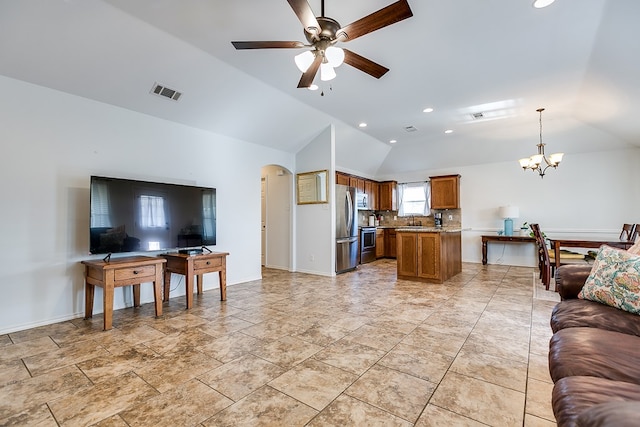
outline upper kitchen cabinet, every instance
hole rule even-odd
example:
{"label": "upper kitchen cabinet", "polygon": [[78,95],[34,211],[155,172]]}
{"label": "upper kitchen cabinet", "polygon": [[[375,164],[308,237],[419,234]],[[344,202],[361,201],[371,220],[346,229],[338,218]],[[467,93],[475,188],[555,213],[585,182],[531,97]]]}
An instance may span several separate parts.
{"label": "upper kitchen cabinet", "polygon": [[386,181],[379,183],[379,193],[378,208],[379,210],[396,211],[397,209],[397,181]]}
{"label": "upper kitchen cabinet", "polygon": [[350,176],[350,180],[349,185],[356,188],[357,193],[365,193],[365,179],[363,178],[358,177],[354,176]]}
{"label": "upper kitchen cabinet", "polygon": [[448,175],[444,176],[438,176],[430,177],[431,187],[431,209],[460,209],[460,204],[459,185],[460,175]]}
{"label": "upper kitchen cabinet", "polygon": [[368,208],[371,210],[379,210],[378,196],[379,190],[379,185],[377,182],[369,180],[365,180],[365,193],[367,196]]}
{"label": "upper kitchen cabinet", "polygon": [[349,186],[350,182],[350,178],[349,175],[340,172],[336,172],[336,184],[340,185],[344,185]]}

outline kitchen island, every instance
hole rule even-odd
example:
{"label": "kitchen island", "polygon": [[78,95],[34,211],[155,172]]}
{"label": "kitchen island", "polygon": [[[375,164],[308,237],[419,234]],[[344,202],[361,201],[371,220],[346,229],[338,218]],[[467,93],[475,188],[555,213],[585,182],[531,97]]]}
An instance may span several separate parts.
{"label": "kitchen island", "polygon": [[433,283],[442,283],[462,271],[461,252],[461,228],[438,227],[400,227],[396,229],[397,253],[397,275],[398,279],[421,281]]}

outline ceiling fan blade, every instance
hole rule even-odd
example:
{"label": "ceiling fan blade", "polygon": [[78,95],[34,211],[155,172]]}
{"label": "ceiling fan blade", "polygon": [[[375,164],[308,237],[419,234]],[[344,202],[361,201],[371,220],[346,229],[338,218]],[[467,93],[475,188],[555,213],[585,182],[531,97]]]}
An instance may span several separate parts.
{"label": "ceiling fan blade", "polygon": [[304,27],[305,31],[311,34],[315,34],[316,36],[321,32],[321,28],[317,20],[313,11],[306,0],[287,0],[289,4],[293,10]]}
{"label": "ceiling fan blade", "polygon": [[297,41],[232,41],[233,46],[238,50],[247,49],[262,49],[285,48],[300,48],[305,47],[304,43]]}
{"label": "ceiling fan blade", "polygon": [[345,41],[349,41],[387,26],[398,22],[413,16],[407,0],[400,0],[392,4],[350,24],[338,30],[336,36],[345,38]]}
{"label": "ceiling fan blade", "polygon": [[372,61],[353,52],[343,48],[345,54],[344,63],[356,68],[378,79],[380,78],[389,71],[389,69]]}
{"label": "ceiling fan blade", "polygon": [[300,88],[307,88],[311,86],[320,66],[322,61],[322,55],[317,55],[312,64],[302,76],[297,87]]}

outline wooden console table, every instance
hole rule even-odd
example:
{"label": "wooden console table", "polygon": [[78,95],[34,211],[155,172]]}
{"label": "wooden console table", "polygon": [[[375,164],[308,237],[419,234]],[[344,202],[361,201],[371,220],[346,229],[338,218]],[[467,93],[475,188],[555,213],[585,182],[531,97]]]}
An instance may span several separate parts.
{"label": "wooden console table", "polygon": [[603,245],[614,247],[625,250],[634,245],[634,242],[624,241],[620,240],[616,241],[582,239],[553,239],[549,238],[550,246],[554,251],[555,267],[559,268],[561,264],[560,248],[563,247],[590,248],[596,249]]}
{"label": "wooden console table", "polygon": [[112,328],[114,288],[133,284],[134,307],[140,306],[140,283],[153,282],[155,309],[156,316],[162,316],[162,306],[161,289],[163,265],[167,261],[161,258],[142,256],[134,256],[114,259],[108,262],[101,260],[86,260],[81,263],[85,265],[85,319],[91,318],[93,313],[94,297],[95,286],[103,287],[104,291],[103,305],[104,321],[104,331]]}
{"label": "wooden console table", "polygon": [[186,288],[186,303],[187,309],[192,308],[193,302],[194,274],[197,278],[197,293],[202,295],[202,289],[203,273],[219,272],[220,291],[221,301],[226,301],[226,257],[229,253],[215,252],[192,255],[176,253],[170,253],[159,255],[167,261],[165,269],[164,284],[164,301],[168,300],[170,287],[171,273],[181,274],[185,276]]}
{"label": "wooden console table", "polygon": [[488,242],[517,243],[536,243],[535,237],[525,236],[516,236],[494,235],[481,235],[482,241],[482,264],[485,265],[487,264],[487,247]]}

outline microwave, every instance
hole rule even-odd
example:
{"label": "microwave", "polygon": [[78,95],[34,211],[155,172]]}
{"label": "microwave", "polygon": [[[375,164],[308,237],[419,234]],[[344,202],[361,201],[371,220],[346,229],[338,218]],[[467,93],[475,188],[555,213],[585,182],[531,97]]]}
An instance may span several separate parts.
{"label": "microwave", "polygon": [[364,210],[364,209],[368,209],[368,199],[366,194],[364,193],[357,193],[356,198],[356,203],[357,209]]}

